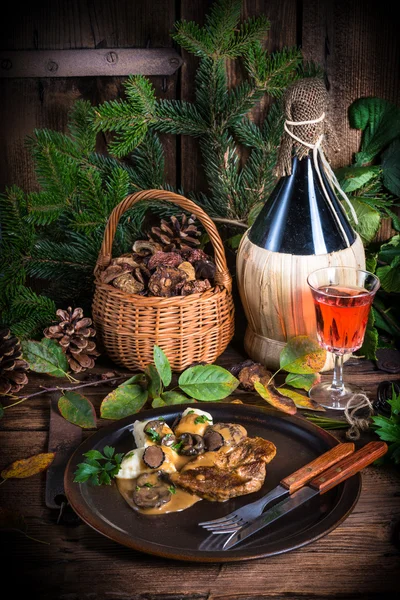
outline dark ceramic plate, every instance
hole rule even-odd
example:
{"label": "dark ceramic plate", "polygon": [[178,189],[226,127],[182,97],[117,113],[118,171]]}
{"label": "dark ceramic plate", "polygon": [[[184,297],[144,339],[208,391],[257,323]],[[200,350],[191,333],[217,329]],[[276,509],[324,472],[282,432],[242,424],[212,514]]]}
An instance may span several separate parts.
{"label": "dark ceramic plate", "polygon": [[[277,412],[252,406],[223,403],[206,403],[201,408],[211,413],[215,422],[238,422],[248,429],[249,436],[260,436],[273,442],[277,448],[277,455],[268,466],[265,483],[259,492],[233,499],[223,503],[214,503],[204,500],[179,513],[146,516],[131,509],[119,493],[115,485],[96,487],[86,483],[82,484],[73,483],[74,471],[83,458],[82,454],[91,449],[102,450],[105,445],[112,445],[119,452],[127,452],[134,447],[132,424],[138,417],[142,420],[163,416],[170,425],[184,408],[177,406],[146,411],[115,422],[97,432],[83,443],[71,457],[65,473],[65,489],[67,497],[74,510],[84,521],[98,532],[123,545],[147,553],[180,560],[208,562],[220,562],[239,561],[271,556],[298,548],[316,540],[330,532],[346,518],[355,506],[361,489],[361,476],[357,474],[324,495],[313,499],[273,525],[259,532],[231,550],[214,552],[200,550],[199,546],[209,534],[198,526],[198,522],[221,517],[235,509],[260,497],[277,485],[281,479],[298,469],[338,443],[331,434],[300,418],[277,414]],[[188,405],[198,409],[199,404]]]}

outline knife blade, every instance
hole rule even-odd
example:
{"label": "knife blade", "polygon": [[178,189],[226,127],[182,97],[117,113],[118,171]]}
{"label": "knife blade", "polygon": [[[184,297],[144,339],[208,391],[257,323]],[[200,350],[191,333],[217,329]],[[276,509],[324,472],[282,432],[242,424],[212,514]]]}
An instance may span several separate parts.
{"label": "knife blade", "polygon": [[[345,457],[354,452],[355,448],[354,443],[342,443],[335,446],[280,481],[280,483],[265,495],[252,503],[246,505],[240,509],[234,511],[223,518],[199,523],[198,525],[210,530],[215,534],[223,534],[229,532],[229,526],[226,522],[232,517],[236,517],[241,516],[247,521],[255,518],[269,505],[280,499],[281,500],[301,488],[316,476]],[[232,533],[238,529],[235,522],[231,529]]]}
{"label": "knife blade", "polygon": [[266,511],[248,525],[243,527],[238,531],[232,534],[224,543],[222,549],[227,550],[232,548],[246,539],[294,510],[317,495],[322,495],[334,487],[347,479],[382,456],[387,452],[387,444],[383,442],[371,442],[356,452],[348,456],[329,468],[313,479],[305,486],[297,491],[288,498],[283,500]]}

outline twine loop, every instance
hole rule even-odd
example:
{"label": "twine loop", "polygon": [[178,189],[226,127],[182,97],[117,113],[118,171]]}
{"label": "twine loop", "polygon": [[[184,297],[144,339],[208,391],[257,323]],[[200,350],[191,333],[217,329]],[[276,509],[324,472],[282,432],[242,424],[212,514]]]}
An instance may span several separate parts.
{"label": "twine loop", "polygon": [[[374,409],[372,404],[368,397],[363,393],[357,393],[352,395],[347,404],[344,412],[346,419],[350,426],[346,433],[346,438],[353,440],[358,440],[360,437],[361,431],[368,431],[370,424],[370,418],[374,412]],[[359,411],[363,412],[358,416]]]}

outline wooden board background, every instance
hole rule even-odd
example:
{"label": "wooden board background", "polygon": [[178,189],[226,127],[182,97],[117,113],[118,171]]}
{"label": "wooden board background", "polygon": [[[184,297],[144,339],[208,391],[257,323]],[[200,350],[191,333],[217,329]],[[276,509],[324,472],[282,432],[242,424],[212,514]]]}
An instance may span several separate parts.
{"label": "wooden board background", "polygon": [[[243,0],[243,17],[265,13],[271,21],[271,28],[266,45],[270,52],[296,44],[302,47],[305,57],[316,61],[324,66],[331,90],[335,125],[341,141],[341,150],[332,161],[334,167],[349,164],[359,142],[359,133],[348,127],[347,108],[359,96],[378,96],[400,104],[400,54],[394,2],[370,0]],[[0,27],[0,49],[26,50],[137,47],[171,47],[173,43],[169,35],[175,20],[182,18],[202,23],[211,4],[211,0],[41,0],[35,0],[23,6],[17,1],[4,7]],[[73,78],[58,78],[0,79],[0,192],[6,186],[17,184],[27,191],[36,189],[32,161],[25,147],[25,139],[36,128],[65,129],[68,111],[77,98],[89,99],[94,104],[121,96],[123,77],[79,77]],[[193,138],[165,136],[167,181],[187,191],[206,189],[198,147]],[[183,51],[185,63],[179,73],[167,78],[152,77],[159,97],[192,100],[194,95],[194,77],[197,59]],[[229,68],[230,83],[234,84],[240,76],[240,69],[232,64]],[[261,119],[268,102],[262,102],[254,116]],[[99,137],[99,148],[105,148],[104,140]]]}

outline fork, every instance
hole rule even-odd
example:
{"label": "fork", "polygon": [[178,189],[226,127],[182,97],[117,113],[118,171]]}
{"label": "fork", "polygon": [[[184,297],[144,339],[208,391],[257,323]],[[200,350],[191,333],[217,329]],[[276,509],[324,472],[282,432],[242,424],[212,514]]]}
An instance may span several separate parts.
{"label": "fork", "polygon": [[198,523],[198,525],[214,534],[224,534],[236,532],[242,527],[249,523],[261,514],[266,506],[293,493],[305,485],[313,478],[343,458],[354,452],[355,447],[353,443],[339,444],[287,477],[281,480],[277,486],[261,498],[236,510],[221,518]]}

